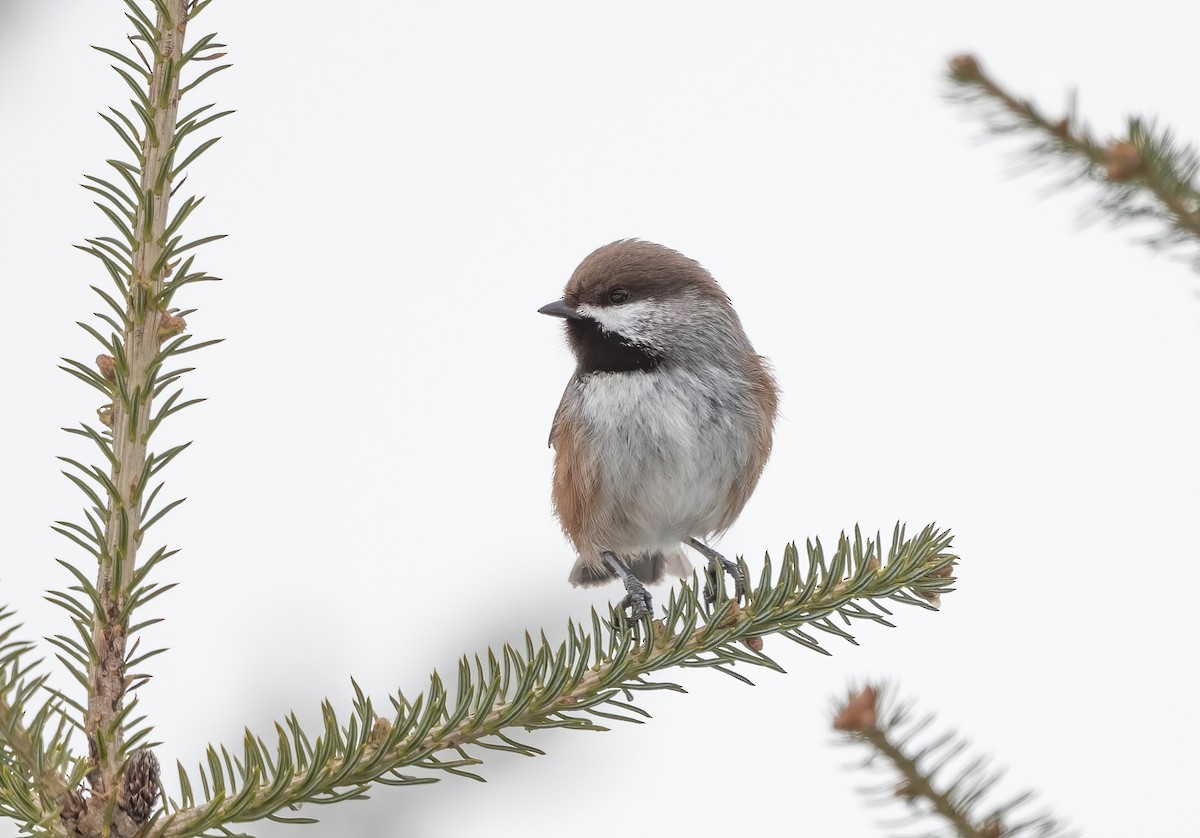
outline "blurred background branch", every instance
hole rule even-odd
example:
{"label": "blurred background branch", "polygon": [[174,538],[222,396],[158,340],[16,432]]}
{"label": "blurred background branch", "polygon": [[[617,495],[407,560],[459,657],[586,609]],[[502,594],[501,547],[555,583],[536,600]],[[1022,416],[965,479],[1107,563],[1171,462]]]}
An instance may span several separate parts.
{"label": "blurred background branch", "polygon": [[1146,234],[1143,241],[1154,248],[1190,245],[1193,265],[1200,269],[1200,188],[1196,181],[1200,160],[1192,147],[1179,143],[1170,130],[1158,127],[1154,121],[1131,115],[1121,135],[1102,140],[1097,138],[1078,114],[1073,99],[1061,116],[1049,116],[1032,102],[1005,89],[972,55],[959,55],[949,60],[947,72],[952,100],[979,111],[989,131],[997,134],[1028,133],[1034,141],[1022,159],[1030,167],[1057,165],[1064,185],[1087,179],[1101,189],[1094,210],[1115,225],[1147,220],[1158,227],[1158,232]]}
{"label": "blurred background branch", "polygon": [[1069,838],[1078,835],[1047,814],[1027,814],[1028,806],[1034,795],[1026,792],[996,801],[996,789],[1003,779],[1003,772],[989,767],[987,758],[969,755],[969,741],[951,732],[941,733],[931,730],[934,715],[917,716],[913,703],[892,700],[889,688],[869,685],[851,693],[835,713],[832,727],[844,734],[843,743],[870,749],[859,769],[882,766],[893,775],[885,784],[862,790],[874,802],[885,807],[903,801],[910,815],[901,821],[906,826],[943,826],[960,838]]}
{"label": "blurred background branch", "polygon": [[[1144,240],[1154,248],[1191,246],[1193,267],[1200,268],[1200,189],[1196,181],[1200,160],[1193,148],[1179,143],[1170,131],[1140,117],[1130,116],[1121,135],[1100,141],[1080,118],[1073,100],[1063,115],[1052,118],[1030,101],[1007,90],[971,54],[950,58],[946,75],[951,85],[951,100],[979,110],[989,131],[995,134],[1028,134],[1034,140],[1021,159],[1026,168],[1055,166],[1064,186],[1086,179],[1101,191],[1091,214],[1105,215],[1113,224],[1147,221],[1160,228]],[[842,742],[867,748],[870,753],[858,768],[885,766],[894,775],[887,783],[863,791],[876,802],[886,806],[901,802],[909,809],[903,825],[936,825],[961,838],[1066,838],[1077,834],[1048,814],[1028,814],[1031,792],[996,800],[1003,773],[988,766],[987,759],[968,755],[969,741],[954,733],[931,733],[934,715],[917,716],[912,703],[892,701],[888,688],[869,685],[851,692],[834,714],[833,727],[844,734]]]}

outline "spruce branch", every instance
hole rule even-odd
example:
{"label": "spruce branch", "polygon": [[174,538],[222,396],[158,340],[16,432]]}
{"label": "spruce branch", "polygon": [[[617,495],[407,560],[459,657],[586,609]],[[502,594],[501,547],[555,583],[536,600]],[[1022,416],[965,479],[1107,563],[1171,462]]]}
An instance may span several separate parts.
{"label": "spruce branch", "polygon": [[851,693],[836,711],[832,727],[845,734],[843,742],[868,746],[872,751],[861,767],[886,762],[900,777],[867,792],[885,804],[900,800],[908,805],[912,823],[943,822],[958,838],[1069,838],[1077,834],[1046,814],[1029,815],[1023,811],[1034,795],[1025,792],[995,805],[984,802],[1002,778],[1004,773],[988,767],[986,758],[963,756],[970,743],[953,733],[935,736],[919,744],[934,717],[914,718],[911,704],[891,701],[888,689],[869,685]]}
{"label": "spruce branch", "polygon": [[[117,234],[89,239],[78,248],[100,260],[110,282],[91,287],[104,304],[97,323],[78,323],[102,348],[93,365],[66,358],[61,368],[105,397],[97,412],[101,429],[84,423],[65,431],[92,443],[102,455],[99,465],[64,456],[65,474],[87,499],[82,521],[56,521],[54,528],[97,563],[95,572],[60,559],[75,583],[65,590],[49,591],[48,599],[68,612],[76,632],[49,638],[66,670],[87,693],[83,704],[39,681],[62,716],[88,740],[87,758],[63,756],[62,783],[42,813],[62,814],[52,828],[82,836],[107,835],[130,836],[140,830],[157,795],[158,766],[147,742],[150,731],[130,694],[150,678],[134,669],[163,650],[140,650],[136,633],[158,620],[131,621],[135,611],[175,586],[149,581],[150,571],[177,551],[161,547],[147,557],[138,555],[147,531],[183,501],[177,499],[155,507],[163,484],[151,482],[189,444],[175,445],[160,453],[150,450],[151,439],[166,418],[203,400],[183,398],[177,383],[192,367],[166,368],[168,361],[218,341],[192,341],[183,312],[170,306],[175,294],[187,284],[218,279],[193,269],[194,254],[184,253],[222,236],[207,236],[185,243],[180,230],[203,198],[186,197],[172,213],[171,200],[190,167],[217,139],[201,140],[188,152],[182,141],[231,112],[214,112],[206,104],[179,118],[180,97],[226,65],[197,71],[189,83],[180,80],[192,62],[207,62],[224,55],[211,34],[184,50],[189,14],[200,7],[190,0],[150,0],[144,10],[137,0],[123,0],[135,33],[128,38],[134,54],[96,46],[132,93],[129,115],[116,109],[101,115],[133,156],[133,161],[107,160],[116,177],[85,176],[84,185]],[[65,740],[58,749],[69,755]]]}
{"label": "spruce branch", "polygon": [[105,487],[108,491],[98,573],[95,585],[96,595],[88,669],[88,703],[85,727],[92,769],[88,776],[95,793],[102,796],[113,792],[124,754],[125,732],[121,723],[125,706],[127,621],[120,618],[132,594],[129,583],[135,576],[142,524],[140,475],[146,469],[154,362],[160,350],[158,327],[161,314],[156,303],[164,288],[165,274],[161,266],[170,195],[169,171],[174,150],[179,83],[187,18],[184,0],[165,0],[157,4],[157,23],[142,35],[153,56],[152,70],[137,83],[122,69],[115,67],[137,95],[145,124],[140,146],[136,209],[121,216],[129,225],[113,220],[129,241],[131,274],[121,284],[125,292],[120,355],[114,374],[121,397],[114,399],[111,414],[111,467]]}
{"label": "spruce branch", "polygon": [[[1200,241],[1200,159],[1193,148],[1180,144],[1169,129],[1159,128],[1152,120],[1129,116],[1122,136],[1100,141],[1079,118],[1073,100],[1063,116],[1056,118],[1047,115],[1030,101],[1010,93],[984,71],[976,57],[962,54],[949,60],[947,75],[953,100],[982,109],[988,129],[999,134],[1022,132],[1034,135],[1037,139],[1026,158],[1032,167],[1055,159],[1066,163],[1069,171],[1064,183],[1088,179],[1103,188],[1095,208],[1114,224],[1148,220],[1166,229],[1143,240],[1152,247],[1163,248]],[[1192,258],[1196,267],[1200,269],[1200,254]]]}
{"label": "spruce branch", "polygon": [[[64,429],[100,450],[99,465],[64,456],[65,474],[87,500],[80,521],[56,521],[54,529],[87,554],[86,568],[61,559],[72,584],[47,596],[68,613],[76,633],[49,638],[65,668],[87,694],[81,703],[50,684],[23,660],[32,647],[0,632],[0,813],[17,819],[31,834],[79,837],[231,835],[226,825],[266,818],[288,822],[312,820],[281,814],[304,803],[328,803],[363,797],[373,784],[410,785],[436,781],[441,773],[474,778],[480,750],[542,753],[509,735],[514,729],[564,728],[602,731],[607,720],[638,722],[648,714],[634,702],[641,690],[682,690],[681,686],[650,677],[673,666],[714,669],[750,684],[741,667],[782,668],[762,652],[764,635],[777,634],[826,655],[821,633],[855,642],[847,627],[863,620],[891,626],[887,600],[931,609],[953,582],[949,534],[929,526],[910,539],[898,524],[885,557],[880,538],[842,537],[828,558],[820,542],[787,548],[777,574],[767,557],[759,584],[742,605],[727,600],[712,614],[701,605],[695,581],[672,593],[660,618],[630,629],[617,611],[591,615],[590,627],[568,623],[566,640],[554,646],[546,637],[460,661],[454,690],[434,672],[427,691],[412,701],[397,693],[386,716],[354,685],[353,711],[344,718],[326,701],[320,735],[311,738],[293,713],[276,726],[273,744],[248,732],[238,756],[225,747],[211,747],[193,777],[179,766],[178,800],[166,796],[144,718],[132,693],[150,677],[135,669],[163,650],[140,650],[138,631],[158,621],[134,613],[174,586],[150,581],[150,572],[177,552],[161,546],[147,557],[140,547],[148,530],[182,501],[157,503],[163,484],[156,477],[190,442],[153,452],[149,443],[165,419],[200,400],[184,398],[177,382],[192,369],[167,362],[217,341],[193,341],[185,321],[193,312],[172,307],[176,292],[193,283],[219,279],[194,268],[195,249],[220,237],[185,238],[181,230],[203,199],[191,195],[170,206],[191,165],[217,141],[209,138],[184,151],[182,142],[230,113],[205,104],[179,117],[179,99],[228,65],[213,34],[184,49],[187,25],[211,0],[126,0],[133,55],[98,47],[132,95],[129,113],[102,114],[133,160],[110,159],[108,177],[86,176],[86,188],[116,233],[89,239],[80,248],[102,263],[108,282],[92,287],[104,305],[95,322],[79,324],[102,349],[92,365],[64,358],[63,370],[101,394],[100,425]],[[87,755],[75,755],[69,745],[76,730],[88,741]],[[208,62],[185,84],[180,76],[193,62]]]}
{"label": "spruce branch", "polygon": [[[27,663],[25,658],[34,648],[33,643],[14,639],[20,625],[11,623],[15,612],[0,606],[0,814],[13,819],[32,832],[39,825],[50,824],[50,834],[63,834],[56,822],[56,813],[67,788],[63,767],[68,725],[54,700],[44,701],[34,710],[33,700],[42,690],[46,677],[32,675],[39,661]],[[57,717],[57,730],[50,730],[49,725]]]}
{"label": "spruce branch", "polygon": [[710,668],[751,684],[738,665],[783,669],[762,651],[762,636],[776,634],[827,655],[818,635],[824,633],[855,643],[846,627],[863,620],[891,626],[886,599],[926,608],[952,585],[951,535],[929,526],[910,539],[897,524],[887,555],[882,555],[882,539],[842,535],[832,556],[827,556],[819,540],[807,544],[804,556],[791,544],[776,575],[767,556],[760,579],[743,608],[730,600],[708,615],[698,601],[696,580],[672,592],[660,618],[645,623],[642,642],[613,609],[605,620],[593,610],[589,626],[569,622],[566,640],[557,645],[526,635],[524,650],[510,646],[460,661],[453,695],[435,671],[427,691],[410,702],[402,693],[392,697],[389,717],[378,716],[371,701],[354,685],[353,712],[343,721],[328,702],[322,705],[323,732],[310,739],[293,713],[276,725],[273,744],[247,730],[239,756],[226,747],[211,747],[195,775],[178,766],[180,794],[146,833],[154,838],[178,838],[206,834],[222,825],[265,818],[304,823],[312,820],[278,814],[304,803],[327,803],[364,797],[372,784],[407,785],[434,782],[433,771],[482,780],[474,771],[480,750],[502,750],[533,756],[543,752],[515,738],[514,731],[555,728],[601,731],[609,720],[639,722],[649,714],[635,703],[637,694],[649,690],[683,691],[679,685],[650,678],[671,667]]}

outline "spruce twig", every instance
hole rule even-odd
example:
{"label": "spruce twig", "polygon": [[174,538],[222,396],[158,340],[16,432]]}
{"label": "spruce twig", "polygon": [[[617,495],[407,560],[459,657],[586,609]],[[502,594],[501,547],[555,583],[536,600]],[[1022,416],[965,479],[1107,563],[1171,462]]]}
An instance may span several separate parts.
{"label": "spruce twig", "polygon": [[988,768],[986,759],[964,757],[969,743],[952,733],[925,739],[922,735],[934,719],[930,716],[914,719],[911,704],[892,703],[886,689],[869,685],[851,693],[835,712],[833,727],[846,735],[843,742],[868,746],[872,752],[862,767],[885,761],[900,778],[868,792],[888,803],[899,799],[909,806],[913,822],[942,821],[960,838],[1071,838],[1077,834],[1046,814],[1025,815],[1024,808],[1034,796],[1028,792],[989,806],[985,801],[1003,777],[1002,772]]}
{"label": "spruce twig", "polygon": [[95,586],[98,601],[93,613],[92,646],[96,654],[88,662],[89,695],[85,725],[91,766],[88,776],[93,792],[101,798],[114,793],[125,749],[124,712],[125,708],[128,619],[124,616],[136,570],[143,514],[141,477],[146,467],[152,405],[153,368],[160,351],[159,325],[162,315],[157,302],[164,289],[165,271],[160,259],[164,251],[179,93],[179,78],[187,20],[185,0],[157,1],[157,21],[150,46],[154,61],[140,108],[147,118],[140,149],[136,208],[129,228],[131,275],[128,279],[120,350],[120,387],[124,397],[114,399],[111,414],[111,442],[113,461],[109,475],[103,546]]}
{"label": "spruce twig", "polygon": [[392,697],[392,715],[381,717],[356,685],[351,717],[342,722],[328,702],[323,705],[324,731],[314,740],[305,735],[294,713],[276,725],[274,745],[247,731],[239,755],[224,747],[210,747],[196,774],[179,767],[180,799],[168,801],[167,812],[147,833],[154,838],[186,838],[218,825],[264,818],[311,821],[277,814],[303,803],[324,803],[364,797],[372,784],[409,785],[436,781],[432,771],[479,779],[477,749],[505,750],[532,756],[542,751],[514,738],[514,731],[555,727],[601,731],[609,720],[640,722],[648,714],[634,703],[640,691],[661,689],[683,691],[678,684],[650,679],[669,667],[711,668],[749,684],[741,666],[782,667],[762,652],[762,637],[775,633],[827,655],[817,635],[824,633],[855,642],[845,627],[862,620],[890,625],[886,599],[926,608],[953,584],[949,534],[929,526],[910,539],[898,524],[886,557],[881,554],[881,539],[842,536],[833,555],[827,557],[819,541],[808,544],[804,553],[789,545],[776,575],[767,557],[759,583],[743,608],[729,600],[707,617],[698,599],[696,580],[673,591],[660,619],[643,626],[641,643],[614,610],[605,621],[593,610],[590,627],[569,623],[566,640],[558,645],[526,636],[525,649],[511,647],[460,661],[453,697],[435,671],[427,692],[410,702],[402,694]]}
{"label": "spruce twig", "polygon": [[[162,547],[147,556],[139,551],[146,533],[182,500],[155,505],[163,484],[151,482],[188,444],[157,452],[149,450],[153,435],[167,417],[202,400],[183,398],[177,383],[192,367],[166,368],[167,361],[218,341],[191,342],[184,313],[170,306],[176,292],[190,283],[217,279],[193,268],[192,249],[220,237],[211,235],[184,244],[180,228],[203,199],[188,196],[172,214],[171,200],[187,167],[217,140],[208,138],[186,153],[182,144],[190,134],[229,114],[204,105],[181,117],[178,104],[186,91],[230,65],[207,67],[185,86],[180,78],[190,65],[223,56],[213,34],[184,49],[189,12],[200,8],[187,0],[150,0],[144,10],[137,0],[123,0],[135,32],[129,39],[137,58],[106,47],[94,48],[113,60],[112,68],[132,92],[129,115],[115,108],[102,115],[133,157],[106,161],[115,176],[85,176],[85,184],[116,233],[89,239],[80,249],[100,260],[112,284],[91,287],[104,304],[97,323],[78,324],[101,345],[94,365],[66,358],[61,368],[105,397],[97,412],[102,428],[84,424],[63,430],[93,443],[103,456],[98,466],[64,456],[65,473],[87,499],[82,521],[56,521],[53,528],[96,561],[95,571],[60,560],[75,582],[68,589],[49,592],[48,599],[68,612],[76,632],[49,638],[66,670],[87,692],[82,704],[40,680],[24,700],[43,689],[50,697],[33,721],[42,726],[55,713],[69,728],[44,745],[44,755],[65,786],[49,801],[43,791],[38,829],[80,836],[131,836],[141,830],[159,793],[158,761],[148,749],[149,729],[130,694],[149,679],[135,668],[162,650],[141,650],[133,635],[158,620],[132,621],[134,611],[175,586],[148,581],[149,572],[176,552]],[[82,732],[88,743],[87,757],[75,756],[67,746],[72,728]],[[0,729],[0,746],[21,752],[21,740]],[[31,745],[37,746],[40,731],[30,724]]]}
{"label": "spruce twig", "polygon": [[12,610],[0,606],[0,812],[29,828],[40,823],[51,822],[55,834],[63,834],[54,817],[67,791],[67,781],[57,758],[62,753],[64,727],[60,726],[47,743],[45,736],[48,723],[59,714],[55,701],[45,702],[36,710],[29,706],[33,697],[42,689],[46,677],[31,675],[38,662],[26,663],[25,658],[34,648],[33,643],[14,639],[20,625],[6,625],[15,616]]}
{"label": "spruce twig", "polygon": [[[1200,244],[1200,158],[1192,148],[1178,143],[1170,130],[1158,128],[1153,121],[1136,116],[1128,117],[1123,135],[1101,142],[1079,118],[1073,103],[1061,118],[1050,117],[1029,100],[1010,93],[985,71],[975,56],[961,55],[950,59],[947,72],[953,99],[983,109],[988,128],[996,133],[1026,132],[1038,138],[1026,159],[1034,166],[1053,159],[1067,162],[1069,171],[1066,181],[1091,180],[1103,188],[1095,208],[1116,224],[1148,219],[1166,229],[1143,240],[1152,247],[1164,248],[1185,243]],[[1200,254],[1193,259],[1200,268]]]}

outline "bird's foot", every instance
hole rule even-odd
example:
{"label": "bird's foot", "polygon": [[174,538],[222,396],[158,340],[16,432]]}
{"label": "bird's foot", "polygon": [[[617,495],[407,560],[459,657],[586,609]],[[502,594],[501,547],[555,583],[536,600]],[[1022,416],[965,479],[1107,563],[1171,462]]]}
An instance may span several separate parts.
{"label": "bird's foot", "polygon": [[734,582],[734,600],[739,602],[746,596],[746,585],[744,576],[738,564],[729,560],[719,553],[697,539],[691,538],[688,543],[708,559],[708,564],[705,569],[705,584],[702,592],[705,603],[710,606],[716,603],[720,586],[720,574],[723,572],[728,574]]}
{"label": "bird's foot", "polygon": [[640,581],[631,576],[626,582],[627,595],[623,599],[621,603],[622,609],[628,609],[625,619],[632,624],[639,623],[643,618],[652,614],[652,596]]}
{"label": "bird's foot", "polygon": [[621,610],[628,624],[636,628],[645,617],[653,616],[651,595],[642,582],[633,575],[620,561],[615,554],[609,551],[603,551],[601,556],[605,563],[622,582],[626,590],[626,594],[621,603]]}

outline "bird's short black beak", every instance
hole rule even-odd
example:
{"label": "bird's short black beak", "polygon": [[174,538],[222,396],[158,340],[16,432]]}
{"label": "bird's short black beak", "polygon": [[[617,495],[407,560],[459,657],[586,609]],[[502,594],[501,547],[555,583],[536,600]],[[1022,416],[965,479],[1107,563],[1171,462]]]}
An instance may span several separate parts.
{"label": "bird's short black beak", "polygon": [[575,307],[571,305],[563,298],[538,308],[538,312],[547,315],[573,320],[583,319],[583,315],[579,314]]}

